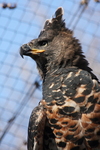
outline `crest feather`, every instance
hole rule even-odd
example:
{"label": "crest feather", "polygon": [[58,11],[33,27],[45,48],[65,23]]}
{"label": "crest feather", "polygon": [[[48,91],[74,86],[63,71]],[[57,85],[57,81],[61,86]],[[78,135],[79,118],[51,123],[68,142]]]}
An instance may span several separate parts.
{"label": "crest feather", "polygon": [[64,12],[62,7],[60,7],[56,10],[55,14],[55,18],[60,21],[61,19],[62,21],[62,17],[64,13]]}
{"label": "crest feather", "polygon": [[57,28],[60,29],[61,27],[65,27],[65,23],[63,19],[62,21],[63,12],[64,12],[62,7],[59,7],[56,11],[53,17],[51,18],[53,19],[50,19],[46,20],[44,27],[44,29],[49,29],[47,28],[51,29],[49,28],[53,29]]}
{"label": "crest feather", "polygon": [[65,21],[64,19],[63,21],[63,17],[64,11],[62,7],[59,7],[55,12],[55,13],[51,19],[46,20],[43,30],[41,31],[39,36],[41,36],[45,31],[52,30],[57,34],[61,33],[60,32],[60,31],[64,31],[65,33],[70,34],[71,34],[72,36],[73,32],[67,28],[66,28],[65,24],[66,26]]}

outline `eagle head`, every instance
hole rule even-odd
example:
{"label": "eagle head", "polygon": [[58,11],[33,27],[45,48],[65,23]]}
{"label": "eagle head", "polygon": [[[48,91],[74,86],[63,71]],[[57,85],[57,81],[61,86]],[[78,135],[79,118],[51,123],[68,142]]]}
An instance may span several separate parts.
{"label": "eagle head", "polygon": [[20,54],[23,58],[23,55],[25,55],[29,56],[36,61],[38,69],[39,69],[41,75],[43,76],[46,72],[52,68],[56,68],[57,67],[59,68],[64,67],[66,68],[70,66],[76,66],[83,69],[91,70],[88,66],[88,63],[83,54],[81,48],[81,46],[78,40],[74,37],[73,36],[73,32],[67,28],[66,29],[65,22],[62,17],[63,15],[63,10],[61,7],[56,10],[55,14],[52,19],[46,20],[43,30],[40,33],[37,39],[35,39],[26,44],[22,45],[20,49]]}

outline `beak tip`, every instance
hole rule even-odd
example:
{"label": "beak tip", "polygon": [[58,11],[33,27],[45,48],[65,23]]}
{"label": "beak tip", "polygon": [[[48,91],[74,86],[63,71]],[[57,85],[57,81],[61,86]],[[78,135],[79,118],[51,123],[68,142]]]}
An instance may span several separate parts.
{"label": "beak tip", "polygon": [[21,47],[19,52],[21,57],[24,58],[23,55],[23,49]]}
{"label": "beak tip", "polygon": [[21,57],[24,59],[23,54]]}

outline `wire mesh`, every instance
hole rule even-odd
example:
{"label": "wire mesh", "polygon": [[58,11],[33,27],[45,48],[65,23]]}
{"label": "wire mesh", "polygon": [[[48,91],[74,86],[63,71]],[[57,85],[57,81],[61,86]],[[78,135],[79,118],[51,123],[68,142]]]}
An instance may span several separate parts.
{"label": "wire mesh", "polygon": [[[33,39],[37,37],[44,24],[44,21],[52,16],[57,8],[61,6],[64,8],[64,17],[66,20],[66,24],[68,28],[74,30],[74,35],[79,39],[82,44],[82,48],[95,74],[100,78],[100,70],[99,72],[100,64],[100,7],[100,3],[93,0],[87,0],[86,2],[78,0],[58,0],[60,1],[52,0],[9,0],[1,0],[0,3],[0,150],[26,150],[27,132],[29,117],[33,108],[38,104],[42,97],[40,76],[39,77],[35,62],[31,58],[25,57],[25,59],[22,59],[19,54],[19,49],[22,44],[28,42]],[[4,10],[2,3],[12,4],[16,4],[16,8],[10,10],[7,6]],[[39,82],[40,86],[37,86],[38,84]]]}

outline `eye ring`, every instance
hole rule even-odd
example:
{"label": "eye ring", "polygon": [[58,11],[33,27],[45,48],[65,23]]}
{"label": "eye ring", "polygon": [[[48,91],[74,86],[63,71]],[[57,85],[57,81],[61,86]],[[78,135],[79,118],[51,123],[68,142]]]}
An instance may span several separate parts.
{"label": "eye ring", "polygon": [[44,46],[44,47],[48,45],[48,41],[44,40],[42,41],[40,41],[38,42],[39,46]]}

